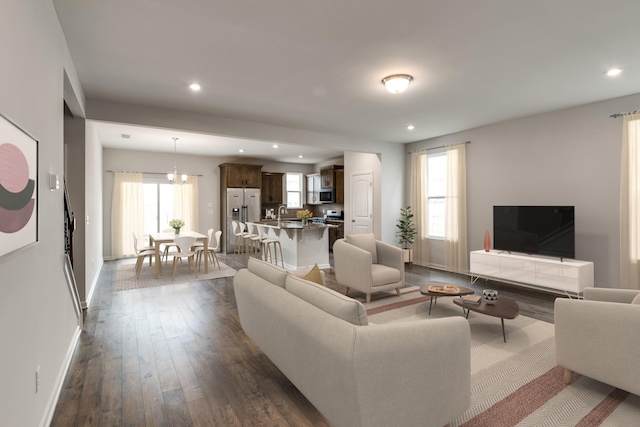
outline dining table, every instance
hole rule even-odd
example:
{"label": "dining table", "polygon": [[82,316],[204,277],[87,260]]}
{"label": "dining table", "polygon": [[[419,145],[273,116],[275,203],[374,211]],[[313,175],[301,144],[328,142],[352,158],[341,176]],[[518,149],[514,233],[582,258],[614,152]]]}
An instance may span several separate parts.
{"label": "dining table", "polygon": [[175,238],[179,236],[190,236],[194,237],[199,241],[203,242],[204,258],[204,264],[205,274],[208,273],[208,255],[209,245],[208,238],[206,235],[193,231],[182,231],[178,234],[171,232],[167,232],[151,233],[149,236],[149,240],[150,246],[154,247],[155,251],[155,279],[159,278],[162,273],[162,267],[160,251],[160,245],[163,244],[173,243]]}

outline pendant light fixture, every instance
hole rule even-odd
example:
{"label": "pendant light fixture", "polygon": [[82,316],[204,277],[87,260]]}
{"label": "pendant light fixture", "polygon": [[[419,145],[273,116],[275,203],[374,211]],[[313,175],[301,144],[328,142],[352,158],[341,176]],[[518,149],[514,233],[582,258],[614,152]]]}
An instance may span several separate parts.
{"label": "pendant light fixture", "polygon": [[386,77],[382,79],[382,82],[385,86],[388,91],[392,93],[400,93],[404,92],[407,88],[409,84],[413,79],[413,77],[407,74],[395,74]]}
{"label": "pendant light fixture", "polygon": [[[175,161],[176,156],[177,152],[176,143],[179,138],[175,137],[173,137],[174,145],[174,165],[173,172],[167,174],[167,178],[172,185],[178,177],[178,174]],[[183,184],[187,181],[188,175],[184,174],[180,175],[180,177]]]}

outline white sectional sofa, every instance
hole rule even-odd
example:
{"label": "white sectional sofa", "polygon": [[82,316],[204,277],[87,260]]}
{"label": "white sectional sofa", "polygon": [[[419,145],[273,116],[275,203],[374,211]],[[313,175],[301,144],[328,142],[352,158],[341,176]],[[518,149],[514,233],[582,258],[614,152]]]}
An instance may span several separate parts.
{"label": "white sectional sofa", "polygon": [[462,317],[403,322],[380,325],[369,324],[363,304],[330,289],[291,275],[287,271],[251,257],[247,269],[240,270],[234,278],[234,288],[242,329],[282,372],[335,427],[444,426],[470,406],[470,334],[468,322]]}

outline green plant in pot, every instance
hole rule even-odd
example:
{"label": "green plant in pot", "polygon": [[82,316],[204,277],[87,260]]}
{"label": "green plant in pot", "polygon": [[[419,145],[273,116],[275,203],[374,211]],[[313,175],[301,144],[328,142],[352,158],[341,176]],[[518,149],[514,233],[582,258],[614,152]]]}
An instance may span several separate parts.
{"label": "green plant in pot", "polygon": [[411,246],[414,242],[416,233],[415,223],[413,219],[414,216],[410,206],[401,209],[401,213],[396,225],[398,230],[396,234],[399,244],[403,246],[404,258],[405,262],[412,263],[412,250]]}

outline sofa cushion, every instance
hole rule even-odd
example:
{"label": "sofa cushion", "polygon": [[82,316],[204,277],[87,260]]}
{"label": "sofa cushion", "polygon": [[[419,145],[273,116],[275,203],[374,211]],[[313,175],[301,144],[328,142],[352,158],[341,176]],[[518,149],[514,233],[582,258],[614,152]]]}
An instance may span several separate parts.
{"label": "sofa cushion", "polygon": [[270,263],[253,257],[249,257],[247,268],[250,272],[276,285],[284,288],[287,275],[287,271]]}
{"label": "sofa cushion", "polygon": [[286,288],[290,293],[324,311],[329,314],[355,325],[368,325],[368,321],[365,308],[362,303],[325,287],[306,280],[290,275],[286,278]]}
{"label": "sofa cushion", "polygon": [[351,244],[361,249],[368,251],[372,256],[372,263],[377,265],[377,255],[375,238],[373,233],[366,233],[364,234],[350,234],[346,236],[346,241]]}
{"label": "sofa cushion", "polygon": [[632,300],[631,304],[635,304],[640,305],[640,294],[639,294]]}
{"label": "sofa cushion", "polygon": [[373,287],[382,285],[386,285],[397,282],[401,281],[401,272],[397,269],[380,264],[373,264],[371,267],[371,278]]}

